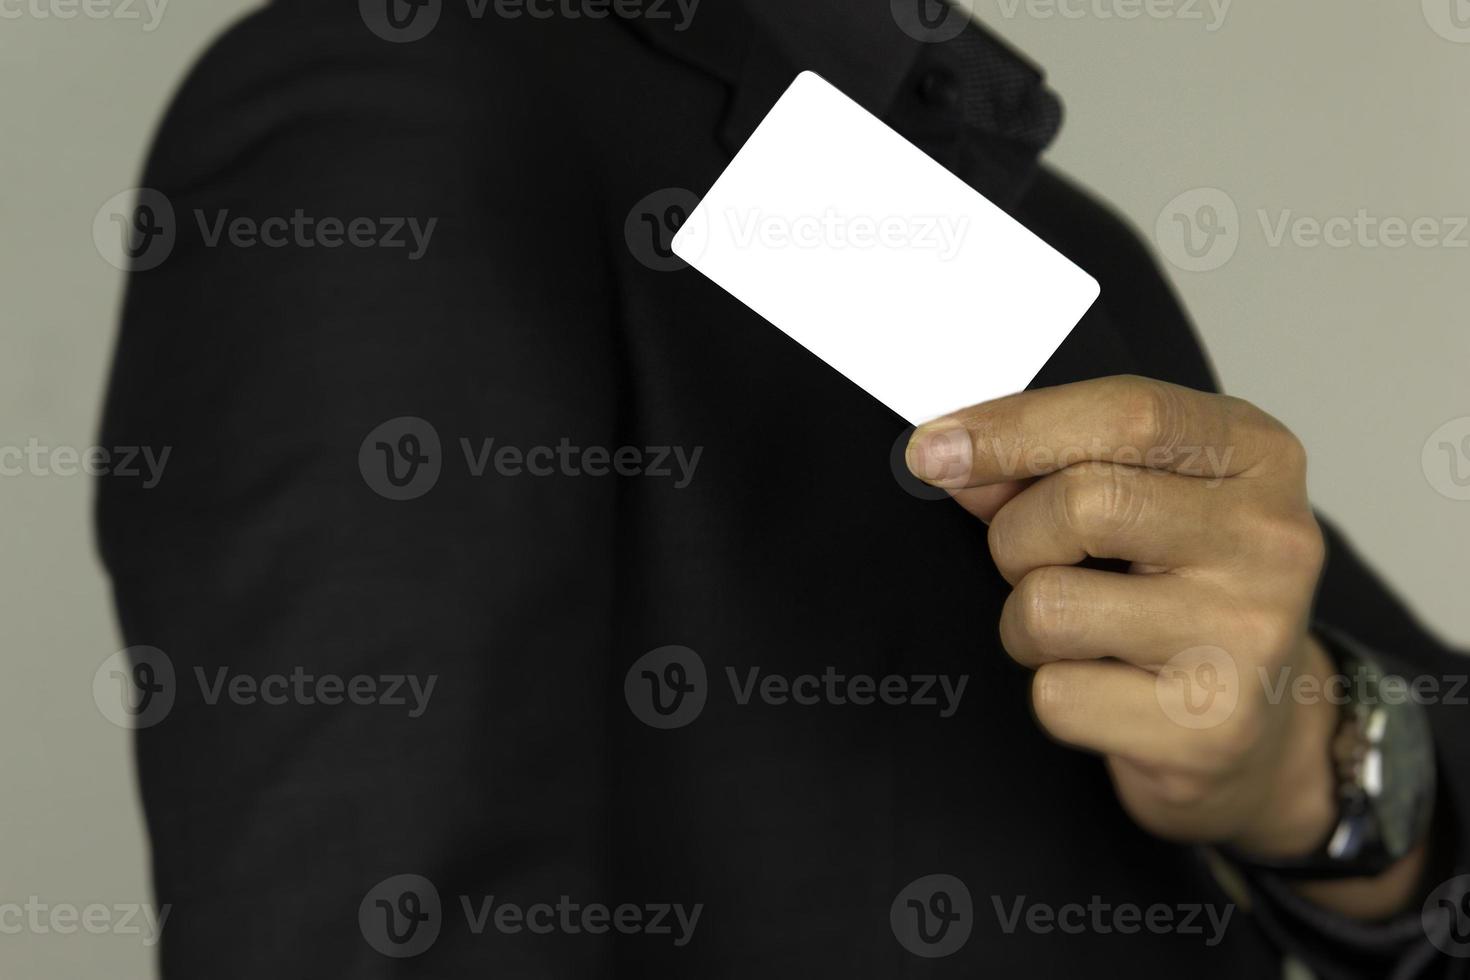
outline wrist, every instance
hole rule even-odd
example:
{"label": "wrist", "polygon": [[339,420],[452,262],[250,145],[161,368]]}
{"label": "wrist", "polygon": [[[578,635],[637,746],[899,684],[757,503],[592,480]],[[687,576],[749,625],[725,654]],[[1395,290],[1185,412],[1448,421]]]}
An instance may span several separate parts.
{"label": "wrist", "polygon": [[[1307,856],[1320,848],[1333,831],[1338,819],[1337,778],[1332,756],[1332,744],[1341,724],[1341,708],[1326,696],[1295,700],[1288,695],[1282,720],[1283,730],[1274,747],[1275,764],[1268,775],[1256,820],[1227,844],[1239,853],[1272,860],[1287,860]],[[1310,633],[1304,638],[1299,670],[1315,682],[1315,690],[1324,691],[1337,670],[1331,657]]]}
{"label": "wrist", "polygon": [[1373,654],[1345,635],[1321,626],[1321,641],[1312,640],[1300,659],[1304,671],[1320,672],[1325,659],[1327,676],[1350,680],[1335,729],[1327,738],[1334,820],[1321,844],[1303,852],[1302,841],[1321,836],[1311,816],[1321,798],[1315,784],[1319,771],[1301,749],[1323,745],[1316,725],[1327,723],[1314,712],[1294,710],[1311,704],[1297,699],[1290,712],[1281,712],[1282,724],[1293,726],[1286,741],[1271,739],[1284,760],[1271,773],[1272,786],[1288,785],[1292,773],[1304,783],[1297,794],[1281,790],[1261,810],[1266,819],[1233,844],[1233,859],[1256,871],[1284,879],[1313,902],[1357,918],[1378,918],[1395,913],[1411,900],[1427,861],[1427,839],[1434,810],[1436,777],[1432,734],[1424,707],[1401,696],[1402,679],[1386,672]]}

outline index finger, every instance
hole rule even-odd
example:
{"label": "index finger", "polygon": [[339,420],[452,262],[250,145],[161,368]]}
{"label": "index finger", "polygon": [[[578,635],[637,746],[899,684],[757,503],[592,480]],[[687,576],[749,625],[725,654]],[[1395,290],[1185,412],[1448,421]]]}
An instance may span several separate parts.
{"label": "index finger", "polygon": [[924,481],[946,488],[976,487],[1040,476],[1083,462],[1095,460],[1169,471],[1183,475],[1221,479],[1242,474],[1260,463],[1279,424],[1245,401],[1137,376],[1114,376],[1018,393],[962,410],[918,427],[905,452],[909,468]]}

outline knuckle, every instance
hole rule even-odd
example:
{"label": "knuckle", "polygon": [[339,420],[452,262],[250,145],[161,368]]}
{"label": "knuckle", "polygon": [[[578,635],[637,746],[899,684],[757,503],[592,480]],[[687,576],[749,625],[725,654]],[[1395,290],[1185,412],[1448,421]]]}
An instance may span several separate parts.
{"label": "knuckle", "polygon": [[1325,563],[1327,555],[1325,536],[1320,525],[1310,510],[1304,507],[1287,514],[1273,512],[1259,513],[1251,519],[1250,524],[1254,531],[1256,544],[1252,551],[1263,559],[1269,568],[1308,577],[1314,585]]}
{"label": "knuckle", "polygon": [[1069,478],[1060,495],[1061,519],[1066,527],[1076,531],[1091,532],[1106,532],[1126,529],[1138,519],[1141,508],[1141,500],[1136,476],[1124,467],[1109,465],[1099,469],[1089,468],[1084,474]]}
{"label": "knuckle", "polygon": [[1239,424],[1256,429],[1280,430],[1285,431],[1285,427],[1271,415],[1254,403],[1240,397],[1226,394],[1216,395],[1226,417],[1233,419]]}
{"label": "knuckle", "polygon": [[1271,421],[1277,431],[1273,452],[1281,466],[1293,473],[1305,474],[1308,466],[1308,454],[1304,442],[1282,424],[1273,419]]}
{"label": "knuckle", "polygon": [[1293,473],[1305,474],[1307,466],[1307,450],[1303,443],[1287,425],[1269,413],[1251,403],[1238,399],[1230,399],[1246,427],[1259,435],[1264,454],[1274,468]]}
{"label": "knuckle", "polygon": [[1095,523],[1097,511],[1097,499],[1092,482],[1074,476],[1066,479],[1062,484],[1057,500],[1059,509],[1058,520],[1063,527],[1075,530],[1092,527]]}
{"label": "knuckle", "polygon": [[1168,455],[1183,442],[1185,429],[1184,402],[1179,393],[1171,386],[1153,379],[1136,376],[1121,377],[1120,409],[1126,435],[1133,446],[1140,449],[1157,449]]}
{"label": "knuckle", "polygon": [[1065,576],[1063,568],[1046,567],[1031,572],[1019,583],[1015,595],[1020,629],[1039,646],[1052,652],[1067,639],[1070,625],[1067,607]]}

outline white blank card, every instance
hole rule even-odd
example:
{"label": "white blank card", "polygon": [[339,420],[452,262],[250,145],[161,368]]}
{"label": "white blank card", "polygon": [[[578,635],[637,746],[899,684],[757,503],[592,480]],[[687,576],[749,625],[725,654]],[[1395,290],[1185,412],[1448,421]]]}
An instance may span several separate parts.
{"label": "white blank card", "polygon": [[912,424],[1022,389],[1029,383],[1098,296],[1097,281],[816,74],[804,71],[788,88],[675,236],[671,246],[677,255]]}

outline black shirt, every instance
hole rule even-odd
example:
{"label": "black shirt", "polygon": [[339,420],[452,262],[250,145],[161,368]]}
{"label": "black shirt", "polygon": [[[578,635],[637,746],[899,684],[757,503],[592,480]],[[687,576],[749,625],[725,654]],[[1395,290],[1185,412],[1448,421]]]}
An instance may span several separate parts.
{"label": "black shirt", "polygon": [[[171,202],[178,235],[164,261],[132,277],[105,417],[105,444],[172,446],[168,474],[153,488],[108,478],[99,491],[100,536],[126,637],[170,658],[174,703],[136,739],[159,901],[172,907],[161,949],[165,977],[988,976],[1266,977],[1276,974],[1283,945],[1295,945],[1326,976],[1369,977],[1424,960],[1426,976],[1462,976],[1464,961],[1438,954],[1410,922],[1359,948],[1335,920],[1300,926],[1272,900],[1244,912],[1197,851],[1151,838],[1122,812],[1099,760],[1050,743],[1028,717],[1028,674],[1005,657],[994,628],[1007,589],[988,557],[983,525],[894,475],[904,423],[696,273],[667,265],[667,202],[707,188],[798,69],[815,68],[1098,278],[1103,296],[1034,383],[1136,372],[1207,390],[1215,383],[1183,312],[1132,230],[1036,158],[1058,118],[1038,73],[974,28],[932,44],[897,30],[888,4],[702,2],[692,23],[500,16],[445,1],[431,32],[409,43],[385,41],[353,7],[294,0],[250,16],[203,57],[163,121],[143,182]],[[1334,535],[1317,614],[1419,675],[1460,669]],[[219,216],[257,220],[297,214],[379,228],[371,246],[209,240]],[[367,703],[296,695],[279,704],[219,694],[218,678],[368,678]],[[1448,706],[1434,709],[1447,813],[1465,812],[1466,721]],[[639,694],[644,670],[701,692],[702,706],[680,727],[660,727]],[[493,914],[504,907],[631,907],[618,929],[569,913],[544,934]],[[762,696],[751,678],[799,687],[836,673],[845,699]],[[550,476],[485,461],[503,448],[564,453]],[[386,697],[393,678],[436,679],[419,713]],[[409,217],[435,228],[420,254],[386,240]],[[639,451],[624,473],[589,465],[588,449]],[[700,912],[683,932],[652,927],[663,905]],[[407,490],[385,481],[381,463],[408,465]],[[932,957],[945,920],[964,940]],[[681,484],[675,449],[699,463]],[[948,712],[941,691],[966,686]]]}

